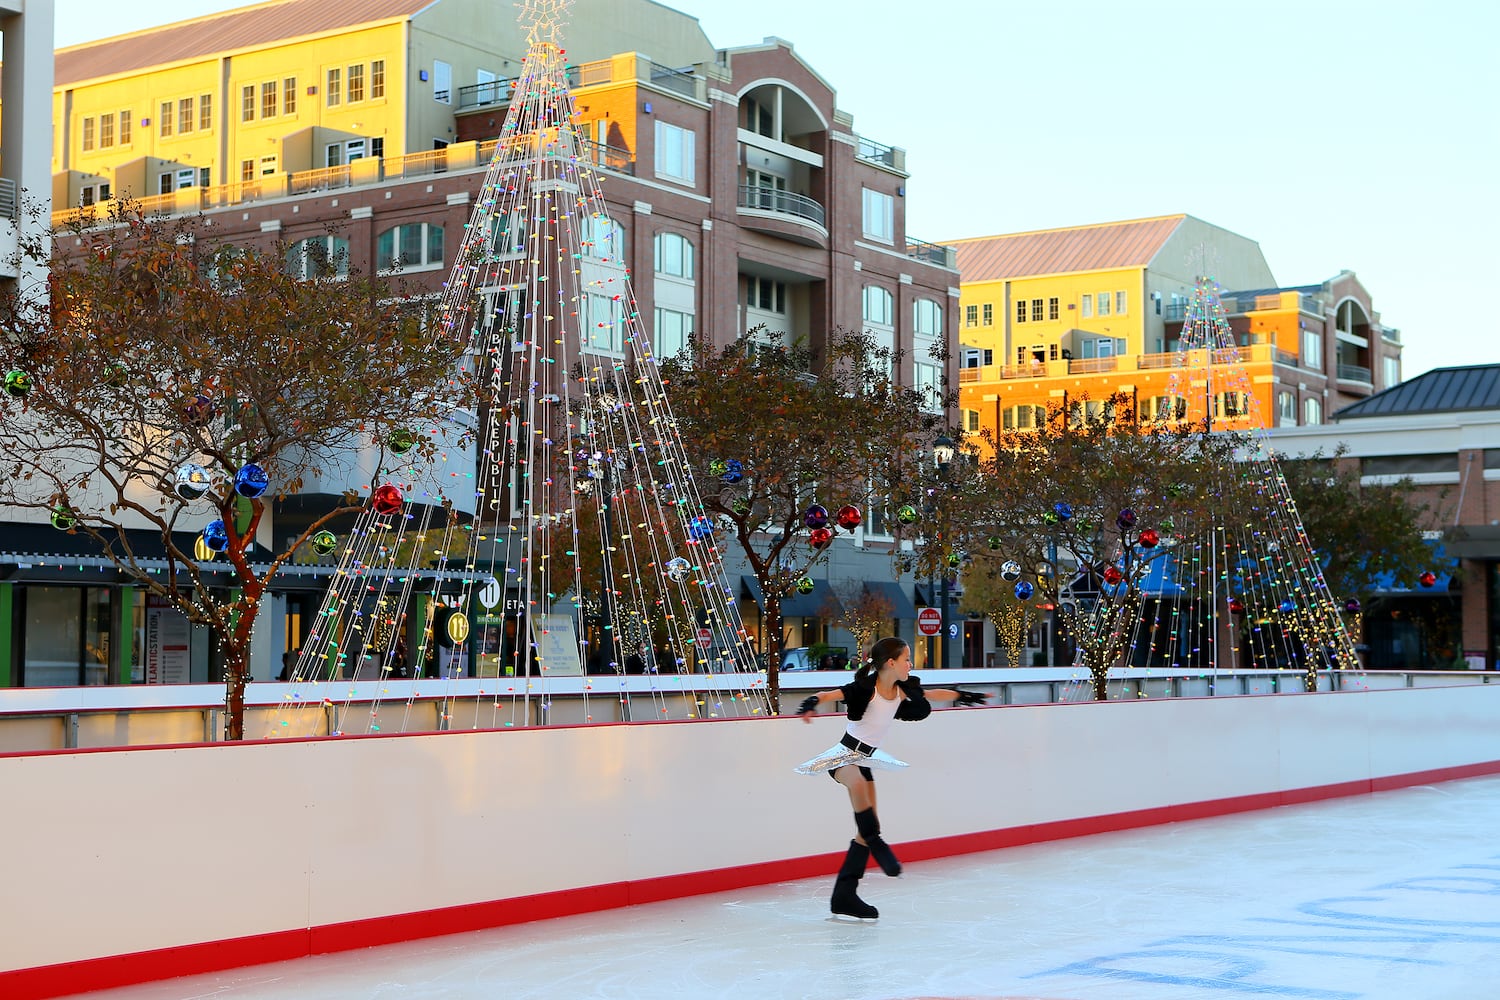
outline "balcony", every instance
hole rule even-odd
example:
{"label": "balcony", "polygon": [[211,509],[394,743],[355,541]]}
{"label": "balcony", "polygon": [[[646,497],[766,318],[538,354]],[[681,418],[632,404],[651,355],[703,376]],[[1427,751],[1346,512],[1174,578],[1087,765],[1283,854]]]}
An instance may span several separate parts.
{"label": "balcony", "polygon": [[883,167],[906,176],[905,165],[905,150],[897,147],[890,147],[856,135],[856,159]]}
{"label": "balcony", "polygon": [[828,235],[825,226],[825,211],[822,205],[810,198],[797,194],[765,186],[741,184],[738,188],[737,204],[742,225],[808,245],[826,248]]}
{"label": "balcony", "polygon": [[[570,91],[591,86],[634,80],[701,103],[706,96],[703,79],[690,69],[680,69],[664,66],[631,54],[566,67],[565,78]],[[511,77],[459,87],[456,92],[456,111],[460,113],[485,109],[503,109],[511,103],[518,77]]]}
{"label": "balcony", "polygon": [[1337,368],[1337,376],[1340,382],[1356,383],[1368,386],[1373,386],[1371,369],[1367,367],[1342,363],[1338,363]]}
{"label": "balcony", "polygon": [[950,269],[956,270],[956,249],[949,246],[928,243],[908,236],[906,242],[906,256],[910,258]]}

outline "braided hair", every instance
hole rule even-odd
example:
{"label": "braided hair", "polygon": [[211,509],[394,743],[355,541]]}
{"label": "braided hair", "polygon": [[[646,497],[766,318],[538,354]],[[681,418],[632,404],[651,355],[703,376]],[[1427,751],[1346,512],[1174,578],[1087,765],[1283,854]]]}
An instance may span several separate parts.
{"label": "braided hair", "polygon": [[876,641],[855,673],[855,683],[873,685],[879,669],[884,663],[899,657],[908,644],[905,640],[895,637],[885,637]]}

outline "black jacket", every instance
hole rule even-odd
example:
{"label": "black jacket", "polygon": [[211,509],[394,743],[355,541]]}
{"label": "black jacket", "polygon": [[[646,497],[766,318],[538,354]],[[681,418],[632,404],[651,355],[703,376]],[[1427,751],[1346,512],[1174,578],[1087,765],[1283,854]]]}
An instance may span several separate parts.
{"label": "black jacket", "polygon": [[[928,717],[932,710],[931,705],[923,692],[921,683],[916,675],[909,675],[906,681],[898,682],[897,687],[906,695],[896,709],[895,718],[902,721],[919,721]],[[868,681],[855,681],[841,687],[842,699],[847,704],[847,718],[852,721],[860,721],[874,696],[875,682],[872,676]]]}

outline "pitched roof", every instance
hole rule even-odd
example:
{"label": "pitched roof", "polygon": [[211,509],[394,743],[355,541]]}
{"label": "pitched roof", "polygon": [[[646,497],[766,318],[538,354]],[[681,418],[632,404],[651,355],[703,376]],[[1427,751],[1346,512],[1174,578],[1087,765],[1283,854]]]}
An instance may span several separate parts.
{"label": "pitched roof", "polygon": [[1187,216],[1177,215],[1094,225],[946,241],[956,248],[958,269],[963,282],[978,282],[1070,272],[1146,266]]}
{"label": "pitched roof", "polygon": [[1435,369],[1394,387],[1382,391],[1338,411],[1334,416],[1335,421],[1351,418],[1439,412],[1451,412],[1500,409],[1500,364]]}
{"label": "pitched roof", "polygon": [[146,68],[397,17],[409,17],[432,5],[438,0],[271,0],[262,3],[57,50],[55,54],[55,81],[57,85],[142,70]]}

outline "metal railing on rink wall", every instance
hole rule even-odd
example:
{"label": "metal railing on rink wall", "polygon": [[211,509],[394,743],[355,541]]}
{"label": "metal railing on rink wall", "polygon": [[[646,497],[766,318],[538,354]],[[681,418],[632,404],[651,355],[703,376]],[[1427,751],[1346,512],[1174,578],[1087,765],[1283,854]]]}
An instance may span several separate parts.
{"label": "metal railing on rink wall", "polygon": [[822,205],[808,197],[760,185],[740,185],[738,191],[738,208],[756,209],[794,216],[812,221],[821,227],[825,225],[825,212]]}

